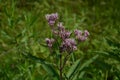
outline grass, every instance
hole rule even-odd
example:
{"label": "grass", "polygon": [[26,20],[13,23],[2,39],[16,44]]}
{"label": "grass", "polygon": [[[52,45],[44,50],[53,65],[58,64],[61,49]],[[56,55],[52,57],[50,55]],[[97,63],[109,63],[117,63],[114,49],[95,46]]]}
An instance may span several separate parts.
{"label": "grass", "polygon": [[[94,56],[94,55],[98,54],[101,56],[95,61],[92,62],[94,63],[87,65],[90,67],[85,67],[85,68],[81,74],[82,77],[78,80],[119,80],[120,78],[120,67],[119,69],[120,65],[119,66],[120,60],[120,45],[119,47],[120,41],[120,36],[119,38],[120,32],[120,22],[119,24],[120,18],[119,19],[120,15],[119,16],[120,11],[119,6],[120,2],[117,0],[78,0],[74,1],[70,0],[57,0],[59,1],[51,0],[17,0],[0,0],[0,79],[3,80],[53,80],[53,77],[49,77],[49,73],[46,72],[43,67],[41,63],[37,62],[31,57],[29,58],[25,55],[30,54],[31,54],[35,56],[51,62],[53,61],[49,55],[49,52],[47,48],[43,46],[45,43],[45,38],[51,36],[50,31],[50,29],[45,19],[45,14],[56,12],[58,12],[58,13],[60,17],[60,21],[63,21],[66,28],[70,30],[77,29],[75,28],[82,29],[82,30],[86,29],[90,32],[90,36],[87,42],[83,43],[79,46],[79,50],[75,52],[75,58],[76,60],[80,58],[82,58],[81,64],[82,63],[83,64]],[[21,53],[25,52],[25,54],[24,55]],[[94,52],[97,51],[99,52]],[[105,52],[107,53],[102,53]]]}

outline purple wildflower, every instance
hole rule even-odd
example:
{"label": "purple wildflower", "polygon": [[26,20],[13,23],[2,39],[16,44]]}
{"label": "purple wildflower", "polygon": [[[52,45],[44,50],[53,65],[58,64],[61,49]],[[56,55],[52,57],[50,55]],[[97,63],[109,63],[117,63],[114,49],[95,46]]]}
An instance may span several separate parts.
{"label": "purple wildflower", "polygon": [[64,40],[67,38],[69,38],[71,34],[71,32],[65,30],[64,26],[63,26],[62,22],[60,22],[57,24],[58,28],[58,32],[61,39]]}
{"label": "purple wildflower", "polygon": [[72,32],[66,31],[60,31],[59,33],[59,37],[60,36],[62,40],[64,40],[70,37],[71,33]]}
{"label": "purple wildflower", "polygon": [[77,50],[77,48],[76,43],[74,39],[72,39],[68,38],[70,39],[65,39],[65,42],[64,40],[60,48],[61,50],[59,51],[64,52],[65,51],[70,52],[76,50]]}
{"label": "purple wildflower", "polygon": [[80,30],[76,30],[78,29],[74,30],[74,32],[76,36],[81,35],[82,35],[82,31]]}
{"label": "purple wildflower", "polygon": [[65,29],[62,22],[60,22],[56,25],[58,26],[58,30],[60,31],[64,31]]}
{"label": "purple wildflower", "polygon": [[48,46],[48,47],[52,47],[53,43],[55,40],[53,39],[46,38],[46,42]]}
{"label": "purple wildflower", "polygon": [[82,36],[77,36],[78,41],[84,41],[88,38],[87,37],[80,35]]}
{"label": "purple wildflower", "polygon": [[91,34],[86,30],[84,32],[84,36],[87,37]]}
{"label": "purple wildflower", "polygon": [[58,14],[56,13],[51,13],[53,14],[48,14],[45,16],[47,21],[48,21],[49,25],[52,26],[56,23],[55,22],[58,18]]}
{"label": "purple wildflower", "polygon": [[[60,52],[64,52],[65,51],[69,53],[75,50],[77,50],[77,45],[75,41],[75,40],[70,38],[71,34],[72,33],[64,28],[66,27],[64,27],[62,22],[58,22],[57,27],[56,29],[54,26],[56,23],[57,18],[58,20],[58,14],[56,13],[51,13],[53,14],[48,14],[45,16],[47,21],[48,21],[49,26],[51,26],[52,30],[51,30],[54,36],[54,39],[55,37],[57,41],[57,37],[61,37],[60,38],[62,42],[60,46],[59,45],[60,49]],[[78,41],[79,42],[85,41],[88,37],[90,35],[88,31],[87,30],[83,31],[76,29],[75,31],[74,29],[74,33],[76,37],[76,38]],[[51,48],[52,48],[53,44],[55,40],[53,39],[46,38],[46,42],[48,47]]]}
{"label": "purple wildflower", "polygon": [[83,33],[83,32],[79,30],[76,29],[74,32],[76,36],[76,37],[78,40],[79,41],[85,41],[89,35],[89,33],[86,29],[84,32],[84,36]]}

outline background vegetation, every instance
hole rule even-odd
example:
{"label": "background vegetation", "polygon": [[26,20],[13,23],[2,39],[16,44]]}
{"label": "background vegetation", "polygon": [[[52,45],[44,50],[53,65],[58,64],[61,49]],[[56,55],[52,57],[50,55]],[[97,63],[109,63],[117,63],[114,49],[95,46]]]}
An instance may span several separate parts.
{"label": "background vegetation", "polygon": [[[0,80],[56,80],[57,73],[56,75],[53,69],[47,65],[44,64],[44,62],[50,62],[54,61],[49,54],[49,49],[44,46],[45,42],[45,38],[51,36],[50,31],[50,29],[45,19],[45,14],[56,12],[58,12],[61,21],[63,21],[66,28],[70,30],[77,29],[75,28],[82,29],[82,30],[86,29],[90,32],[90,36],[88,40],[80,45],[78,51],[76,51],[70,60],[71,63],[65,70],[67,75],[68,72],[68,76],[71,76],[71,80],[120,80],[120,21],[120,9],[119,4],[120,6],[120,1],[118,0],[0,0]],[[80,59],[80,63],[78,65],[77,61],[79,59]],[[73,64],[75,65],[71,68],[70,67],[72,63]],[[67,70],[70,68],[72,70],[71,71]]]}

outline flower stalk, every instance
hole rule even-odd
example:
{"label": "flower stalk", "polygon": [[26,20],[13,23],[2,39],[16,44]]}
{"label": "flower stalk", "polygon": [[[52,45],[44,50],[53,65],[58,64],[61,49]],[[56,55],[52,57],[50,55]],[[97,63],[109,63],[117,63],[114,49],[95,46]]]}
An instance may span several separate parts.
{"label": "flower stalk", "polygon": [[59,69],[60,73],[60,80],[62,80],[62,69],[63,71],[62,64],[62,55],[60,55],[60,71]]}

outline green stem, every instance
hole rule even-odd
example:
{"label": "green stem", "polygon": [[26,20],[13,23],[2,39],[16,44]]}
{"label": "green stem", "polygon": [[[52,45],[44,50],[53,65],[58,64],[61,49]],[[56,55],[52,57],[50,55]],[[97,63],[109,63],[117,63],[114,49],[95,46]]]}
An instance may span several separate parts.
{"label": "green stem", "polygon": [[60,80],[62,80],[62,55],[60,53]]}

